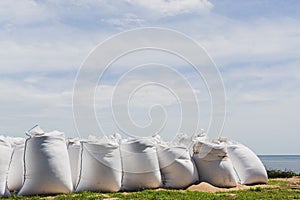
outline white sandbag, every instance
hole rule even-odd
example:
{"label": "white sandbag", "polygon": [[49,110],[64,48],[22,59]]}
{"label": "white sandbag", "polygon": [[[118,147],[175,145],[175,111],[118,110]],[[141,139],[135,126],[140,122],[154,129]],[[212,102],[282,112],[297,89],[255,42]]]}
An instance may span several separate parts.
{"label": "white sandbag", "polygon": [[80,174],[77,187],[75,192],[79,192],[85,190],[91,191],[110,192],[116,192],[121,189],[122,171],[122,167],[120,154],[119,143],[115,139],[111,138],[89,138],[89,140],[85,142],[81,142],[81,159]]}
{"label": "white sandbag", "polygon": [[157,153],[162,177],[163,187],[168,188],[176,189],[180,189],[185,188],[198,181],[198,173],[194,163],[187,148],[181,145],[169,143],[170,144],[165,144],[159,143],[161,144],[157,144]]}
{"label": "white sandbag", "polygon": [[0,137],[0,197],[6,197],[10,196],[10,195],[7,188],[7,175],[9,167],[10,159],[11,161],[12,149],[10,143],[5,137],[1,136]]}
{"label": "white sandbag", "polygon": [[263,164],[259,158],[258,158],[254,152],[247,147],[239,143],[235,142],[230,142],[227,147],[228,151],[229,158],[230,158],[236,171],[242,185],[243,184],[250,184],[267,183],[268,179],[267,173]]}
{"label": "white sandbag", "polygon": [[121,156],[123,167],[123,172],[122,189],[128,191],[138,190],[142,189],[153,188],[159,188],[162,184],[160,171],[158,159],[156,149],[154,142],[152,138],[136,138],[134,139],[129,139],[126,141],[122,141],[121,146]]}
{"label": "white sandbag", "polygon": [[175,136],[174,141],[174,142],[186,147],[189,151],[191,156],[193,153],[193,148],[194,144],[200,141],[204,141],[208,139],[207,135],[206,134],[202,128],[201,131],[199,134],[192,135],[188,135],[184,133],[180,133]]}
{"label": "white sandbag", "polygon": [[227,152],[225,144],[216,144],[209,142],[202,141],[195,144],[194,149],[194,153],[193,158],[197,167],[199,176],[199,180],[202,182],[206,182],[218,187],[235,187],[237,184],[237,178],[231,160],[227,156]]}
{"label": "white sandbag", "polygon": [[17,191],[21,189],[23,183],[24,177],[24,152],[25,140],[24,138],[16,137],[11,137],[9,138],[13,151],[12,156],[9,168],[8,175],[7,183],[8,187],[9,190],[12,191],[16,190]]}
{"label": "white sandbag", "polygon": [[24,183],[21,189],[18,194],[23,195],[53,194],[64,193],[68,193],[72,191],[72,182],[70,166],[69,159],[65,137],[62,132],[55,131],[46,133],[37,127],[29,132],[28,135],[31,137],[27,139],[25,143],[24,158],[25,166],[24,170],[25,178]]}
{"label": "white sandbag", "polygon": [[77,138],[73,139],[69,139],[68,141],[67,150],[68,148],[68,153],[70,161],[71,172],[73,187],[74,191],[78,181],[80,170],[80,160],[81,154],[80,156],[81,150],[81,145],[79,139],[75,139]]}

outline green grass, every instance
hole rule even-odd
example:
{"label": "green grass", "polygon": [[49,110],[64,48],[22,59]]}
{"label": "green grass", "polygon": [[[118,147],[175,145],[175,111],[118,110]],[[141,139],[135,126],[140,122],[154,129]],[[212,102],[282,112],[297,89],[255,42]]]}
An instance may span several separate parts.
{"label": "green grass", "polygon": [[[85,191],[80,193],[74,193],[62,195],[51,196],[50,199],[56,199],[60,200],[67,199],[106,199],[110,198],[115,199],[143,199],[158,200],[163,199],[167,200],[176,199],[226,199],[300,199],[300,189],[293,189],[287,181],[275,179],[270,179],[268,184],[274,186],[271,188],[267,188],[261,187],[251,188],[247,190],[244,190],[225,192],[210,193],[194,191],[174,190],[146,190],[135,192],[121,193],[123,192],[113,193],[103,193],[89,192]],[[9,199],[47,199],[48,197],[34,196],[36,197],[24,197],[15,195]]]}

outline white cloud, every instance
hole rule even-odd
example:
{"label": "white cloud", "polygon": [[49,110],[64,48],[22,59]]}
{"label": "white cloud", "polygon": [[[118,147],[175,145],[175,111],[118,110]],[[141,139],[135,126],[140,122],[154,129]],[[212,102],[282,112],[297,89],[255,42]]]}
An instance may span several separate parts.
{"label": "white cloud", "polygon": [[[67,86],[68,84],[66,80],[44,78],[42,77],[36,78],[41,83],[33,84],[20,80],[17,77],[15,80],[3,79],[0,82],[1,97],[0,100],[0,106],[2,113],[0,116],[0,132],[3,134],[7,134],[13,136],[24,136],[24,132],[37,123],[49,130],[60,129],[67,132],[70,137],[74,131],[74,127],[72,117],[72,106],[71,102],[72,96],[72,88]],[[65,88],[61,88],[63,84]],[[43,87],[39,86],[43,84]]]}
{"label": "white cloud", "polygon": [[298,20],[286,18],[275,20],[256,20],[252,22],[240,22],[237,20],[229,20],[220,18],[219,20],[224,23],[222,27],[216,27],[216,29],[204,38],[198,37],[199,41],[205,46],[212,57],[222,66],[229,64],[227,63],[249,62],[253,61],[260,62],[272,62],[298,58],[300,54],[298,50],[300,45],[300,39],[298,35],[300,34],[300,25]]}
{"label": "white cloud", "polygon": [[34,22],[38,22],[53,18],[54,17],[52,14],[43,4],[33,0],[25,0],[21,1],[15,0],[2,0],[4,1],[0,1],[0,22],[5,23],[12,23],[12,26],[14,23],[21,24],[25,24]]}
{"label": "white cloud", "polygon": [[272,100],[273,99],[267,98],[265,94],[262,94],[258,92],[254,93],[248,93],[240,95],[238,99],[235,99],[244,103],[249,103],[264,102],[268,102]]}
{"label": "white cloud", "polygon": [[132,28],[142,26],[145,21],[145,20],[140,18],[136,15],[132,13],[125,13],[124,16],[115,18],[111,18],[105,19],[106,18],[101,19],[101,21],[110,25],[118,27],[118,29],[123,30],[127,28]]}
{"label": "white cloud", "polygon": [[[109,1],[100,0],[78,1],[35,1],[31,0],[17,1],[5,1],[0,1],[0,40],[1,44],[0,55],[1,62],[0,66],[1,112],[0,130],[10,134],[17,133],[22,133],[37,122],[41,122],[43,126],[62,129],[69,133],[73,131],[71,100],[74,74],[83,60],[94,46],[118,31],[143,26],[160,26],[184,32],[204,46],[221,69],[229,99],[228,106],[229,114],[225,132],[235,139],[247,142],[260,152],[276,152],[275,148],[266,150],[266,146],[257,144],[257,137],[261,136],[262,143],[267,143],[272,136],[280,136],[284,132],[291,143],[297,140],[299,129],[296,122],[299,117],[300,60],[300,29],[299,19],[286,17],[275,17],[263,19],[257,16],[250,19],[228,18],[217,14],[210,2],[203,0],[176,0],[172,1],[162,0],[147,1],[143,0]],[[173,99],[161,97],[166,93],[143,90],[135,100],[135,104],[148,105],[158,102],[165,104],[174,103]],[[105,109],[102,103],[109,101],[113,86],[107,86],[103,94],[108,96],[101,96],[97,100],[100,109]],[[203,86],[193,88],[199,97],[203,97]],[[138,55],[134,63],[139,63],[145,61],[144,57]],[[198,77],[190,77],[195,86],[198,86]],[[178,61],[171,57],[169,64],[174,66]],[[153,55],[158,59],[169,59],[164,55]],[[120,64],[125,64],[134,59],[134,55]],[[206,103],[210,98],[206,95],[200,102]],[[122,70],[117,67],[115,72],[119,74]],[[286,149],[287,153],[296,152]],[[204,120],[210,118],[208,113]],[[164,74],[157,73],[162,78]],[[246,133],[240,136],[236,133]]]}
{"label": "white cloud", "polygon": [[205,0],[170,0],[172,1],[166,0],[155,0],[151,1],[143,0],[126,0],[133,5],[137,5],[147,10],[149,10],[153,12],[161,14],[163,16],[172,16],[180,14],[201,13],[205,13],[209,11],[213,6],[209,1]]}
{"label": "white cloud", "polygon": [[13,73],[25,71],[29,72],[32,71],[46,71],[65,70],[76,69],[81,61],[84,57],[83,52],[84,50],[78,46],[72,45],[62,44],[58,42],[54,43],[43,42],[43,43],[32,42],[32,43],[23,44],[12,41],[2,42],[2,47],[0,50],[1,59],[2,63],[0,69],[2,74],[9,73]]}

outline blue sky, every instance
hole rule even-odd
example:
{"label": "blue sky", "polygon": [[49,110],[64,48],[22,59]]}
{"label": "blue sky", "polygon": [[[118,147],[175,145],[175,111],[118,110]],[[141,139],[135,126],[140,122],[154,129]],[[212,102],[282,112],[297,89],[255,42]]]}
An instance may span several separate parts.
{"label": "blue sky", "polygon": [[[173,1],[159,0],[148,1],[142,0],[107,1],[103,0],[73,1],[35,1],[31,0],[17,1],[0,1],[0,94],[0,132],[7,135],[24,136],[24,132],[37,123],[48,130],[56,129],[64,131],[70,137],[76,136],[72,112],[72,99],[73,83],[80,65],[94,47],[112,35],[130,29],[150,26],[167,28],[182,32],[195,40],[205,48],[220,70],[226,88],[228,111],[223,135],[244,143],[260,154],[300,154],[298,143],[300,131],[299,121],[300,117],[300,45],[300,2],[295,0],[283,1],[225,1],[177,0]],[[206,99],[206,95],[199,94],[200,98]],[[147,103],[157,102],[155,98]],[[203,113],[204,119],[210,113]],[[108,87],[107,92],[112,89]],[[201,82],[199,87],[201,92]]]}

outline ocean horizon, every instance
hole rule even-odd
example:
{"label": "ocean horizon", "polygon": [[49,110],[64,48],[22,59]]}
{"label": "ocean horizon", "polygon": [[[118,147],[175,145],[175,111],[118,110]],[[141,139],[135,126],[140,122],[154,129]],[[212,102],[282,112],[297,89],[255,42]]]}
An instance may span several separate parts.
{"label": "ocean horizon", "polygon": [[271,170],[274,169],[292,171],[296,173],[300,173],[300,155],[258,155],[258,156],[261,160],[265,166],[267,170]]}

